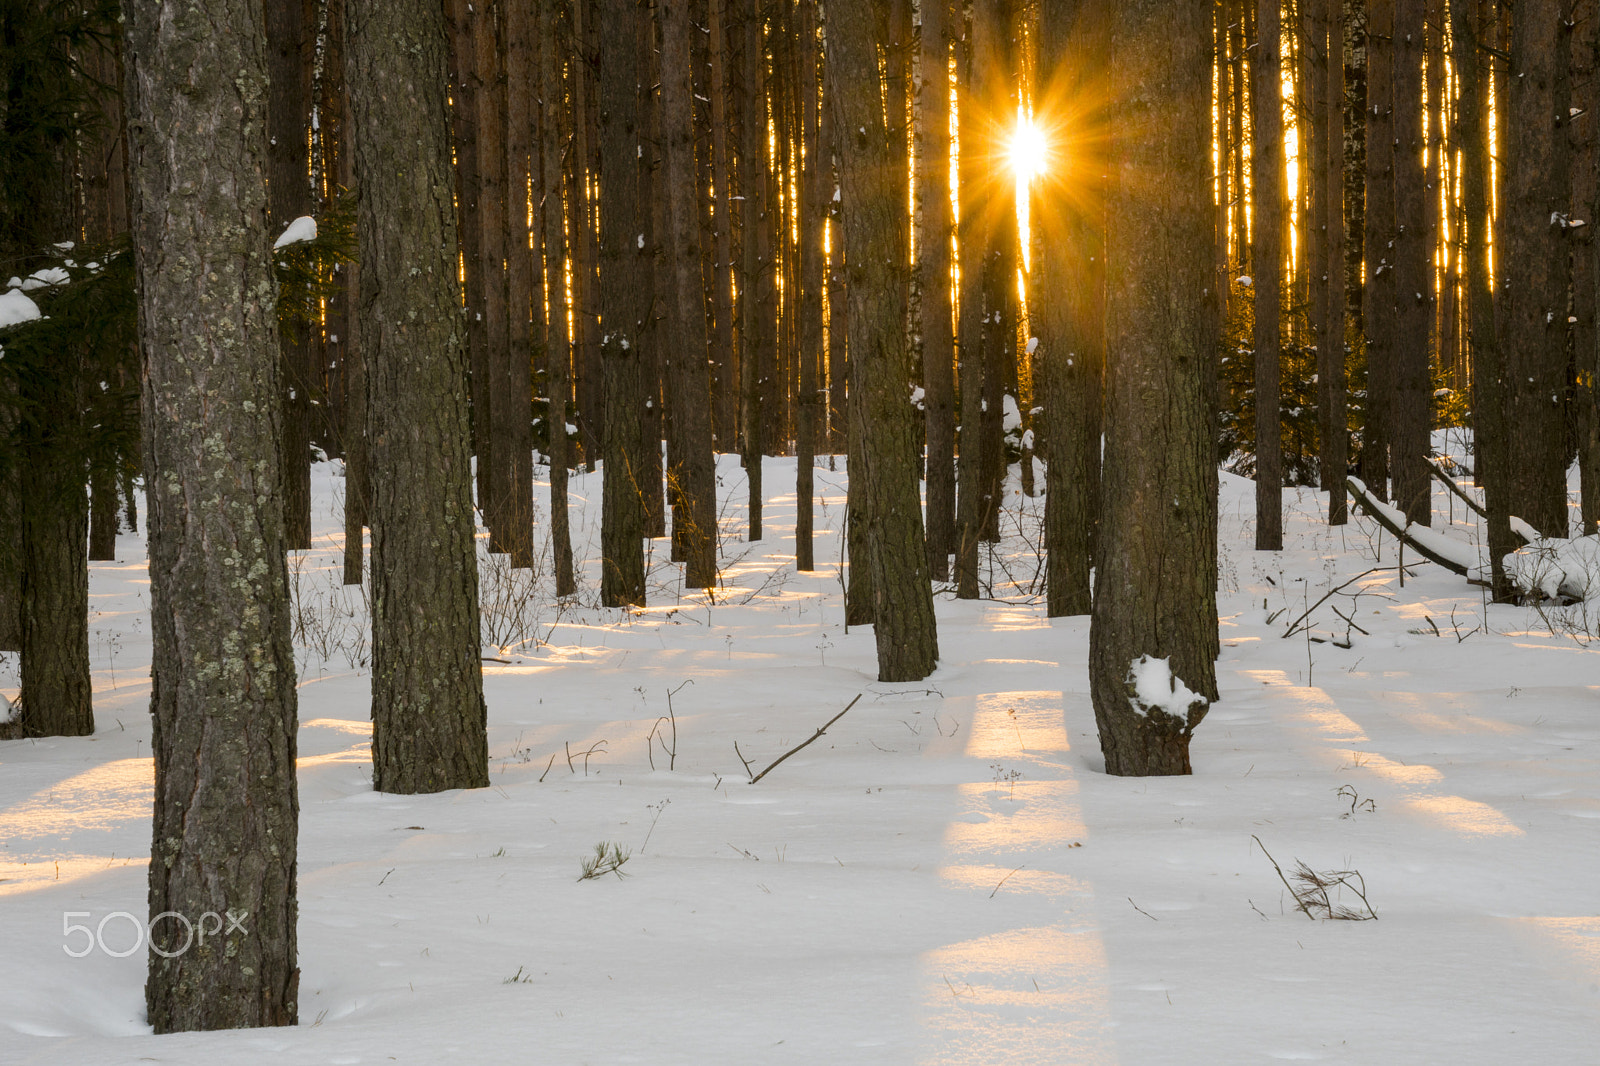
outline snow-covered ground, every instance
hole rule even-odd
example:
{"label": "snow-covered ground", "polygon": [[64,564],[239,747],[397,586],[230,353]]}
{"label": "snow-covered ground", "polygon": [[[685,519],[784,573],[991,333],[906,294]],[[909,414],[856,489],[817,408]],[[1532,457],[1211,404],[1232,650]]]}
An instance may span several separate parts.
{"label": "snow-covered ground", "polygon": [[[1381,1064],[1593,1062],[1600,1026],[1600,656],[1576,617],[1485,604],[1481,590],[1424,563],[1401,586],[1393,569],[1368,575],[1311,612],[1312,629],[1282,636],[1328,590],[1395,557],[1367,519],[1329,531],[1316,492],[1289,492],[1284,553],[1253,552],[1249,482],[1223,477],[1221,701],[1195,736],[1192,778],[1118,779],[1103,774],[1086,686],[1087,619],[1049,620],[1035,595],[1039,503],[1014,495],[988,601],[938,600],[941,667],[926,683],[878,684],[870,630],[843,631],[838,567],[844,472],[819,468],[818,572],[792,570],[793,461],[768,460],[767,540],[743,543],[743,474],[727,459],[720,465],[726,586],[713,601],[678,589],[676,568],[655,556],[647,611],[597,609],[598,474],[573,478],[575,541],[586,577],[576,603],[557,609],[544,586],[493,567],[484,581],[500,662],[485,663],[493,788],[414,798],[372,793],[362,600],[338,587],[338,464],[316,468],[318,549],[297,555],[301,662],[300,1027],[151,1038],[143,1021],[144,951],[123,956],[145,911],[150,802],[149,631],[142,543],[129,535],[91,577],[97,735],[0,746],[0,1063],[106,1063],[1237,1063],[1286,1059]],[[1318,871],[1357,871],[1377,921],[1312,921],[1297,906],[1266,853],[1292,878],[1297,860]],[[759,771],[861,695],[825,736],[752,786],[734,746]],[[580,867],[602,841],[631,853],[619,877],[579,881]],[[1437,527],[1466,541],[1460,508],[1439,491]],[[99,928],[101,944],[79,958],[88,934],[64,935],[64,923]],[[1351,890],[1330,901],[1365,911]],[[14,658],[0,684],[14,694]]]}

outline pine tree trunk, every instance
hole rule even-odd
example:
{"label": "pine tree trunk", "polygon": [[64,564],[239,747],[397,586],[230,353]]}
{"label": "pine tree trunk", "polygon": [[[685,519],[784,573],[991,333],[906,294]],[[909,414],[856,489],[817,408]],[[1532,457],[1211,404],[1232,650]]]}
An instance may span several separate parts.
{"label": "pine tree trunk", "polygon": [[797,512],[795,538],[796,570],[806,572],[815,570],[813,546],[814,466],[818,432],[826,413],[819,377],[823,347],[822,296],[824,284],[825,246],[823,223],[832,188],[818,148],[820,141],[818,90],[818,0],[800,0],[796,88],[802,99],[800,131],[805,145],[800,204],[798,352],[798,392],[796,403]]}
{"label": "pine tree trunk", "polygon": [[1361,452],[1361,477],[1380,500],[1389,498],[1392,399],[1396,385],[1394,369],[1396,335],[1394,249],[1395,238],[1393,84],[1393,36],[1395,0],[1367,0],[1366,129],[1364,243],[1366,256],[1363,308],[1367,371],[1365,424]]}
{"label": "pine tree trunk", "polygon": [[24,395],[43,417],[43,439],[24,449],[20,472],[22,506],[21,609],[21,736],[90,736],[95,731],[88,651],[88,499],[84,489],[85,469],[74,445],[79,417],[74,388],[55,387],[40,395],[26,389]]}
{"label": "pine tree trunk", "polygon": [[1455,149],[1461,160],[1461,200],[1467,227],[1463,268],[1468,317],[1468,346],[1473,384],[1474,470],[1485,491],[1487,535],[1494,595],[1501,602],[1512,595],[1502,561],[1517,545],[1509,524],[1507,468],[1509,446],[1503,422],[1505,381],[1495,323],[1495,289],[1491,278],[1489,254],[1491,167],[1488,136],[1491,65],[1480,45],[1493,30],[1492,16],[1486,20],[1482,9],[1490,6],[1487,0],[1451,3],[1454,70],[1457,76],[1458,96],[1452,129]]}
{"label": "pine tree trunk", "polygon": [[1504,147],[1500,153],[1506,175],[1500,196],[1496,314],[1500,350],[1505,361],[1509,510],[1548,537],[1565,537],[1568,532],[1563,396],[1566,388],[1566,322],[1569,244],[1562,221],[1568,213],[1567,97],[1560,91],[1568,58],[1568,33],[1562,27],[1562,5],[1555,0],[1523,0],[1516,7],[1511,54],[1512,75],[1505,104]]}
{"label": "pine tree trunk", "polygon": [[602,327],[601,349],[607,409],[604,420],[602,504],[602,603],[609,607],[645,604],[645,568],[642,544],[645,533],[645,514],[639,479],[650,461],[641,416],[651,286],[640,283],[651,274],[651,253],[642,236],[640,170],[648,85],[642,79],[637,51],[630,46],[638,34],[637,21],[650,18],[642,0],[604,0],[599,15],[610,33],[619,34],[623,46],[601,50],[598,79],[602,181],[601,200],[599,297]]}
{"label": "pine tree trunk", "polygon": [[995,175],[985,147],[986,114],[994,95],[993,74],[997,10],[996,0],[987,0],[973,9],[959,88],[959,196],[958,248],[961,271],[956,368],[960,423],[958,434],[955,572],[958,598],[973,599],[979,597],[979,545],[987,524],[985,481],[985,403],[990,390],[985,345],[995,331],[988,330],[989,308],[984,281],[990,251],[995,245],[995,211],[988,202]]}
{"label": "pine tree trunk", "polygon": [[[296,697],[280,476],[276,286],[269,249],[277,233],[267,223],[267,40],[261,6],[253,0],[208,0],[172,10],[131,3],[125,7],[127,81],[134,183],[134,239],[145,367],[143,407],[149,493],[149,568],[151,581],[154,810],[148,897],[154,930],[146,991],[149,1024],[159,1033],[296,1023]],[[182,951],[184,921],[221,931]],[[225,928],[223,915],[243,916],[239,928]]]}
{"label": "pine tree trunk", "polygon": [[1391,465],[1395,502],[1413,523],[1431,525],[1431,478],[1427,464],[1433,407],[1430,368],[1430,331],[1435,308],[1432,249],[1429,239],[1429,191],[1424,162],[1423,72],[1425,52],[1426,0],[1396,0],[1394,41],[1392,51],[1395,232],[1393,254],[1394,269],[1395,331],[1391,358],[1394,371]]}
{"label": "pine tree trunk", "polygon": [[1254,308],[1254,353],[1256,550],[1282,550],[1282,454],[1280,404],[1282,235],[1284,164],[1282,122],[1280,32],[1280,0],[1260,0],[1257,15],[1258,36],[1252,54],[1253,101],[1252,189],[1253,195],[1252,248]]}
{"label": "pine tree trunk", "polygon": [[[1169,0],[1124,0],[1115,7],[1110,64],[1115,73],[1116,127],[1107,248],[1107,424],[1102,530],[1090,649],[1092,696],[1108,773],[1122,776],[1190,773],[1189,738],[1217,694],[1213,658],[1217,624],[1214,573],[1206,558],[1217,516],[1208,473],[1216,464],[1206,408],[1210,311],[1204,305],[1214,239],[1207,150],[1211,139],[1207,5]],[[1131,667],[1144,656],[1168,660],[1172,675],[1197,697],[1160,710],[1141,699],[1130,684]]]}
{"label": "pine tree trunk", "polygon": [[476,248],[479,276],[475,295],[482,303],[469,304],[469,321],[481,322],[482,352],[474,347],[471,364],[474,380],[480,372],[487,378],[477,394],[482,406],[474,405],[474,421],[485,420],[487,453],[478,455],[479,465],[487,465],[487,479],[479,478],[479,485],[488,485],[488,499],[479,501],[491,534],[491,549],[513,555],[513,565],[532,565],[531,517],[513,514],[518,469],[510,439],[512,422],[521,421],[513,383],[506,262],[509,205],[508,189],[507,118],[508,102],[498,13],[505,6],[476,3],[477,13],[473,21],[474,137],[478,181],[477,232],[464,236]]}
{"label": "pine tree trunk", "polygon": [[729,33],[728,0],[709,0],[707,31],[710,68],[709,98],[712,172],[715,186],[712,293],[714,328],[711,355],[715,380],[713,391],[716,403],[714,431],[716,451],[735,451],[736,402],[739,395],[735,373],[734,330],[732,188],[732,168],[728,111],[731,92],[728,49]]}
{"label": "pine tree trunk", "polygon": [[[268,170],[270,219],[274,235],[280,234],[294,219],[312,212],[306,131],[312,107],[312,79],[316,13],[309,0],[271,0],[265,4],[270,82],[268,101],[269,144]],[[282,429],[284,514],[288,548],[304,550],[311,547],[309,462],[311,410],[316,387],[309,330],[304,323],[289,323],[281,331],[283,409]]]}
{"label": "pine tree trunk", "polygon": [[1596,135],[1600,112],[1600,64],[1596,61],[1600,42],[1600,22],[1594,0],[1581,4],[1576,21],[1572,64],[1573,107],[1583,112],[1572,121],[1572,216],[1588,222],[1574,234],[1573,283],[1573,357],[1577,386],[1574,391],[1583,533],[1590,536],[1600,530],[1600,413],[1596,409],[1597,348],[1600,338],[1597,328],[1597,283],[1600,279],[1595,256],[1597,215],[1600,211],[1600,135]]}
{"label": "pine tree trunk", "polygon": [[533,328],[536,272],[528,208],[535,156],[537,42],[533,4],[519,1],[505,6],[506,126],[506,164],[508,187],[506,225],[507,355],[503,381],[494,394],[493,449],[502,474],[504,528],[503,541],[515,568],[535,568],[532,415]]}
{"label": "pine tree trunk", "polygon": [[[338,441],[344,463],[343,540],[343,584],[360,586],[364,579],[368,489],[366,473],[366,386],[359,334],[359,317],[355,312],[360,290],[359,263],[352,261],[335,266],[338,288],[328,301],[326,316],[326,348],[329,366],[334,369],[341,393]],[[348,98],[345,76],[348,28],[345,0],[326,0],[325,49],[321,78],[319,123],[321,130],[324,166],[331,196],[354,187],[353,162],[349,143]]]}
{"label": "pine tree trunk", "polygon": [[372,693],[374,788],[383,792],[414,793],[487,786],[486,711],[482,687],[466,362],[459,297],[447,110],[447,38],[442,9],[430,0],[349,0],[351,33],[348,68],[362,269],[362,335],[367,355],[373,646]]}
{"label": "pine tree trunk", "polygon": [[771,306],[773,285],[767,197],[765,65],[759,0],[743,0],[743,125],[741,133],[740,185],[743,246],[741,293],[741,350],[740,383],[743,461],[747,475],[748,540],[762,540],[762,465],[764,453],[764,423],[762,371],[770,359],[773,323],[766,310]]}
{"label": "pine tree trunk", "polygon": [[[867,558],[851,560],[870,569],[880,682],[920,680],[932,672],[938,657],[936,626],[926,561],[914,440],[917,431],[915,412],[907,400],[914,377],[907,337],[907,172],[904,70],[892,57],[903,53],[910,29],[905,6],[893,3],[838,5],[830,10],[826,68],[828,97],[837,129],[845,132],[840,144],[841,235],[848,269],[850,332],[853,344],[851,404],[852,440],[860,439],[860,458],[850,469],[852,489],[859,484],[872,502],[866,533]],[[876,94],[858,91],[876,79],[878,46],[889,56],[887,116]]]}
{"label": "pine tree trunk", "polygon": [[1102,377],[1104,372],[1105,157],[1102,138],[1110,119],[1102,103],[1090,104],[1088,88],[1104,76],[1110,32],[1103,7],[1089,0],[1051,0],[1042,7],[1038,63],[1042,82],[1051,88],[1040,114],[1059,117],[1058,141],[1043,191],[1034,198],[1029,222],[1039,236],[1032,287],[1044,296],[1031,308],[1044,386],[1048,459],[1045,509],[1047,614],[1056,617],[1091,613],[1091,576],[1100,491]]}
{"label": "pine tree trunk", "polygon": [[1346,480],[1349,447],[1346,348],[1344,129],[1343,0],[1312,0],[1322,4],[1323,76],[1321,101],[1324,138],[1322,224],[1325,243],[1321,260],[1323,295],[1320,305],[1323,315],[1318,331],[1318,395],[1321,487],[1328,493],[1328,524],[1341,525],[1348,523]]}
{"label": "pine tree trunk", "polygon": [[[88,132],[80,163],[83,184],[84,236],[91,245],[106,244],[127,231],[126,132],[120,99],[113,90],[100,94],[100,124]],[[90,477],[91,486],[89,548],[89,561],[114,561],[120,516],[117,470],[111,462],[97,458],[91,460]],[[120,50],[114,40],[102,46],[92,45],[83,50],[82,61],[88,75],[112,87],[122,82]]]}
{"label": "pine tree trunk", "polygon": [[546,446],[549,462],[552,555],[557,597],[570,596],[576,589],[572,555],[568,501],[568,474],[571,461],[567,417],[571,394],[571,350],[568,339],[566,295],[564,281],[567,246],[564,225],[562,160],[567,139],[565,92],[562,76],[562,30],[557,0],[540,0],[541,132],[541,197],[547,312],[543,332],[548,402],[546,421]]}
{"label": "pine tree trunk", "polygon": [[573,282],[576,335],[574,342],[574,390],[579,444],[585,469],[593,473],[603,434],[604,394],[597,309],[598,246],[594,218],[595,205],[591,192],[598,164],[598,149],[593,131],[599,124],[593,101],[594,93],[590,5],[579,3],[570,5],[572,24],[571,70],[573,143],[569,167],[573,189],[569,196],[573,242]]}
{"label": "pine tree trunk", "polygon": [[[1366,114],[1367,56],[1364,0],[1343,0],[1345,17],[1343,49],[1345,62],[1343,167],[1344,171],[1345,312],[1347,321],[1346,339],[1360,338],[1365,346],[1364,296],[1366,134],[1367,126]],[[1347,383],[1354,365],[1347,361]],[[1354,422],[1353,412],[1346,411],[1350,421]]]}
{"label": "pine tree trunk", "polygon": [[[999,539],[999,515],[1007,466],[1003,437],[1004,397],[1012,374],[1016,329],[1016,253],[1018,247],[1014,175],[1005,161],[1005,135],[998,131],[1010,126],[1016,114],[1014,67],[1010,47],[1012,40],[1012,0],[974,0],[972,42],[978,72],[974,79],[984,122],[989,123],[985,146],[989,164],[983,209],[991,217],[979,273],[983,304],[981,331],[982,387],[979,421],[979,506],[980,540],[994,545]],[[1005,116],[997,129],[993,115]]]}
{"label": "pine tree trunk", "polygon": [[638,43],[641,70],[649,72],[643,79],[648,87],[646,131],[641,159],[640,212],[652,269],[645,278],[651,286],[651,309],[646,319],[645,413],[644,426],[650,465],[641,472],[640,483],[644,498],[647,536],[653,539],[667,536],[665,483],[662,469],[663,443],[667,427],[665,400],[665,346],[671,277],[663,258],[667,229],[661,147],[663,142],[661,125],[659,40],[653,0],[646,0],[653,14],[642,22]]}
{"label": "pine tree trunk", "polygon": [[90,468],[90,515],[88,549],[88,558],[90,562],[115,560],[120,514],[120,506],[115,469],[96,465]]}
{"label": "pine tree trunk", "polygon": [[690,58],[692,25],[687,0],[658,0],[661,35],[661,96],[666,193],[669,199],[669,256],[675,302],[668,311],[673,341],[666,351],[669,362],[669,407],[673,424],[673,445],[669,447],[669,481],[678,492],[673,509],[673,540],[681,545],[686,564],[685,587],[710,588],[717,584],[717,542],[714,462],[711,435],[711,419],[706,400],[710,385],[706,359],[707,344],[704,293],[700,268],[699,189],[696,179]]}
{"label": "pine tree trunk", "polygon": [[923,142],[917,186],[921,197],[922,224],[919,251],[919,325],[922,341],[923,379],[927,450],[926,473],[927,556],[933,581],[949,581],[950,557],[955,547],[955,466],[954,347],[952,328],[950,157],[949,0],[921,0],[921,60],[918,105],[922,115]]}

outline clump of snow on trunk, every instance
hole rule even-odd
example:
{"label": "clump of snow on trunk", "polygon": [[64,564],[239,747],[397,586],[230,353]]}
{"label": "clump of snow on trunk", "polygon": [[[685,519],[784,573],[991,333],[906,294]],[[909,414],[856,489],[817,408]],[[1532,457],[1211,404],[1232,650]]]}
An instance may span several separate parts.
{"label": "clump of snow on trunk", "polygon": [[1131,704],[1137,713],[1146,716],[1158,713],[1167,715],[1185,724],[1196,721],[1210,705],[1205,697],[1194,692],[1172,673],[1168,658],[1156,658],[1146,654],[1130,663],[1126,681]]}

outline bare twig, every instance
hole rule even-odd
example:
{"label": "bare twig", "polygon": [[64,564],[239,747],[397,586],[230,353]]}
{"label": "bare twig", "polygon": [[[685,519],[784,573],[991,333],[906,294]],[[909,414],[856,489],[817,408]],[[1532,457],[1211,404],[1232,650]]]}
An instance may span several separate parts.
{"label": "bare twig", "polygon": [[1278,874],[1285,887],[1296,901],[1299,908],[1311,920],[1316,920],[1300,896],[1289,883],[1279,865],[1257,836],[1252,833],[1252,838],[1261,849]]}
{"label": "bare twig", "polygon": [[860,700],[865,693],[859,693],[846,707],[821,727],[809,738],[782,755],[758,774],[752,777],[750,783],[755,784],[780,764],[796,753],[812,743],[823,735],[827,729],[841,718]]}
{"label": "bare twig", "polygon": [[1157,918],[1141,908],[1128,896],[1128,900],[1135,910],[1154,921],[1160,921]]}
{"label": "bare twig", "polygon": [[988,898],[992,899],[999,890],[1004,884],[1008,880],[1017,872],[1025,868],[1025,865],[1016,868],[1005,875],[995,887]]}
{"label": "bare twig", "polygon": [[1298,632],[1298,627],[1319,607],[1328,600],[1352,584],[1374,574],[1395,570],[1397,567],[1376,567],[1367,570],[1355,576],[1332,589],[1309,607],[1304,613],[1293,621],[1282,636],[1286,639]]}
{"label": "bare twig", "polygon": [[553,763],[556,753],[553,752],[547,765],[546,769],[538,780],[538,783],[542,783],[553,765]]}

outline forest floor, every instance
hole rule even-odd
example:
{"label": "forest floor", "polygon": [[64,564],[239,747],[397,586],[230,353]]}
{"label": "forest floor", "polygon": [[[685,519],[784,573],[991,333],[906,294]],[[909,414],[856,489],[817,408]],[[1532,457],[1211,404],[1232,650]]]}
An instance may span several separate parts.
{"label": "forest floor", "polygon": [[[794,460],[767,461],[766,540],[744,542],[744,474],[726,457],[719,468],[724,586],[712,598],[679,589],[679,568],[654,557],[648,609],[608,612],[596,603],[600,475],[575,475],[571,487],[582,589],[572,604],[552,605],[546,579],[485,565],[487,692],[492,788],[413,797],[371,792],[364,604],[339,582],[339,464],[315,468],[317,549],[293,556],[300,661],[300,1027],[153,1038],[143,1020],[144,950],[131,950],[145,912],[151,795],[148,589],[141,538],[123,536],[117,562],[93,566],[91,633],[98,731],[92,738],[0,743],[0,1063],[174,1063],[1240,1063],[1283,1059],[1378,1064],[1593,1062],[1600,1013],[1600,648],[1581,612],[1487,605],[1481,590],[1424,562],[1400,585],[1392,541],[1365,519],[1329,530],[1316,491],[1288,492],[1285,552],[1253,552],[1251,483],[1223,476],[1220,561],[1221,698],[1193,739],[1193,777],[1128,779],[1104,775],[1087,691],[1088,619],[1047,619],[1038,587],[1041,501],[1012,495],[1002,544],[984,560],[993,599],[937,598],[941,667],[925,683],[878,684],[872,631],[843,628],[839,564],[845,473],[818,468],[818,572],[793,571]],[[1377,920],[1309,919],[1273,866],[1353,872],[1328,900]],[[581,866],[602,841],[629,853],[621,874],[580,881]],[[752,786],[740,755],[758,772],[860,697],[823,737]],[[1474,535],[1441,489],[1435,526],[1466,541]],[[0,689],[15,694],[15,657],[0,672]],[[1309,607],[1312,631],[1283,636]],[[1380,565],[1324,604],[1324,593]]]}

